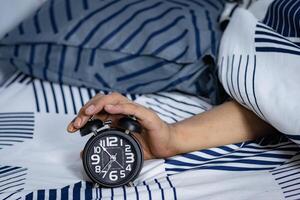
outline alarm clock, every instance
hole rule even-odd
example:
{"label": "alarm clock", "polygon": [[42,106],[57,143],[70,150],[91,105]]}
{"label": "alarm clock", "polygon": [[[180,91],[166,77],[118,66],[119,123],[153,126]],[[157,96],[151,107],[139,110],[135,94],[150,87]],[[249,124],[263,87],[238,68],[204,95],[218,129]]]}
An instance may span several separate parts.
{"label": "alarm clock", "polygon": [[118,128],[112,128],[110,120],[104,122],[98,119],[89,119],[85,126],[80,129],[81,136],[85,136],[89,134],[93,134],[84,147],[82,155],[82,160],[84,169],[88,177],[94,182],[96,186],[109,187],[118,187],[124,185],[132,185],[133,182],[139,174],[143,165],[143,152],[140,144],[137,139],[133,135],[133,133],[141,133],[141,126],[135,118],[127,116],[122,118],[118,121]]}

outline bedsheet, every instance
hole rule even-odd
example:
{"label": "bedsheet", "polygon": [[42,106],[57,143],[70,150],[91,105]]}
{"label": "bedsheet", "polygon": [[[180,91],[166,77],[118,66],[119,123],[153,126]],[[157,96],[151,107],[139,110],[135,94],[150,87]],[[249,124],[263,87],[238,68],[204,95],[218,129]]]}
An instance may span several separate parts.
{"label": "bedsheet", "polygon": [[[299,147],[282,135],[236,144],[232,144],[215,148],[201,150],[169,158],[146,161],[140,175],[132,187],[106,188],[94,188],[85,175],[83,171],[79,154],[88,138],[66,132],[66,126],[83,104],[99,91],[82,87],[77,87],[53,83],[34,78],[17,71],[0,89],[0,199],[118,199],[133,199],[138,200],[155,199],[214,199],[300,199],[300,191],[300,160]],[[212,106],[206,103],[205,99],[176,92],[139,95],[126,95],[132,100],[156,111],[163,120],[172,123],[205,111],[211,109]]]}

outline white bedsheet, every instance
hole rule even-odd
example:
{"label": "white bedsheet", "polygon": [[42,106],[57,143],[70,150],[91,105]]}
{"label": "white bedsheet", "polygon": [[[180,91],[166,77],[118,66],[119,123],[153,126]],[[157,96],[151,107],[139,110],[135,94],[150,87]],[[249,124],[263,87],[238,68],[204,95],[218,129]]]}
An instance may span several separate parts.
{"label": "white bedsheet", "polygon": [[[294,199],[299,198],[299,189],[298,182],[300,171],[298,167],[300,163],[299,147],[282,136],[267,138],[251,142],[227,145],[222,147],[203,150],[173,157],[166,160],[162,159],[146,161],[140,176],[135,182],[135,186],[110,189],[101,188],[97,189],[92,187],[84,174],[79,154],[88,137],[81,138],[78,133],[71,135],[66,132],[66,126],[80,108],[92,96],[98,91],[88,89],[55,84],[29,77],[17,71],[0,89],[0,199],[121,199],[185,199],[214,199]],[[151,108],[156,111],[163,120],[171,123],[212,108],[200,98],[177,93],[160,93],[137,96],[127,95],[136,102]]]}

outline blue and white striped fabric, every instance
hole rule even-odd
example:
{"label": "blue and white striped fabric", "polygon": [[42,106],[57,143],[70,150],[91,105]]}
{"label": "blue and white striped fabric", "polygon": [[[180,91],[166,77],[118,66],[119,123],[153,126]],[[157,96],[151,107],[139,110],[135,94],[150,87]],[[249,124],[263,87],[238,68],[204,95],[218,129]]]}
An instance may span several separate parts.
{"label": "blue and white striped fabric", "polygon": [[47,2],[33,15],[18,26],[15,30],[11,32],[1,41],[0,52],[0,58],[11,65],[15,66],[27,74],[47,80],[79,86],[84,86],[108,91],[115,90],[120,92],[137,93],[147,93],[161,91],[179,90],[208,97],[215,101],[217,97],[217,80],[212,63],[204,63],[203,58],[210,57],[215,58],[221,35],[218,25],[218,18],[222,11],[224,4],[223,0],[212,1],[204,0],[114,0],[88,1],[52,0]]}
{"label": "blue and white striped fabric", "polygon": [[[77,87],[54,83],[33,78],[18,71],[0,88],[0,144],[10,144],[0,146],[0,200],[21,199],[31,200],[78,199],[88,200],[93,199],[137,200],[182,199],[188,200],[203,199],[263,199],[293,199],[300,198],[297,185],[300,169],[296,167],[299,154],[300,147],[282,135],[269,138],[264,138],[254,141],[201,150],[169,158],[146,161],[140,175],[132,187],[122,187],[110,189],[104,188],[94,188],[84,173],[79,154],[88,138],[66,132],[66,126],[85,102],[100,91],[83,87]],[[159,93],[143,95],[125,95],[132,100],[156,111],[161,118],[169,123],[176,122],[213,108],[201,98],[176,92],[171,93]],[[281,183],[284,181],[290,181],[290,183]],[[285,177],[290,174],[290,178]]]}
{"label": "blue and white striped fabric", "polygon": [[16,143],[23,142],[24,142],[24,140],[32,139],[33,138],[34,126],[34,117],[33,112],[11,112],[7,113],[0,113],[0,150],[6,147],[11,146]]}
{"label": "blue and white striped fabric", "polygon": [[25,189],[24,188],[25,182],[27,174],[27,169],[25,168],[18,167],[6,166],[0,165],[0,197],[1,195],[1,194],[5,194],[2,199],[9,199],[14,198],[13,196]]}
{"label": "blue and white striped fabric", "polygon": [[260,117],[272,125],[295,142],[300,144],[300,81],[299,77],[300,71],[300,47],[298,41],[300,41],[299,26],[300,11],[299,6],[300,1],[288,1],[274,0],[269,6],[266,12],[265,17],[261,22],[250,12],[244,9],[238,9],[233,16],[223,36],[220,47],[219,54],[219,78],[228,94],[240,103],[254,112]]}
{"label": "blue and white striped fabric", "polygon": [[276,168],[270,171],[275,178],[275,179],[283,191],[285,199],[299,199],[300,195],[300,189],[299,184],[300,186],[300,181],[299,169],[300,169],[299,165],[300,157],[298,152],[291,160]]}
{"label": "blue and white striped fabric", "polygon": [[298,45],[300,45],[300,26],[299,22],[300,10],[300,1],[294,0],[296,1],[280,0],[282,1],[276,0],[269,6],[269,7],[265,17],[263,20],[263,23],[270,27],[278,33],[286,38],[290,41]]}

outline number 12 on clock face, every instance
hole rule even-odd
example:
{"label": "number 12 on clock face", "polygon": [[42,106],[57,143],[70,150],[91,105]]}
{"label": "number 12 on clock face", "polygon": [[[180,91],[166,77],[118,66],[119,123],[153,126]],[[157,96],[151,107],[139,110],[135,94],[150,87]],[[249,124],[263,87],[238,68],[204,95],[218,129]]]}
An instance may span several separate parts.
{"label": "number 12 on clock face", "polygon": [[100,146],[107,147],[112,147],[123,146],[123,139],[119,139],[116,137],[112,136],[110,137],[106,137],[106,138],[99,141]]}

